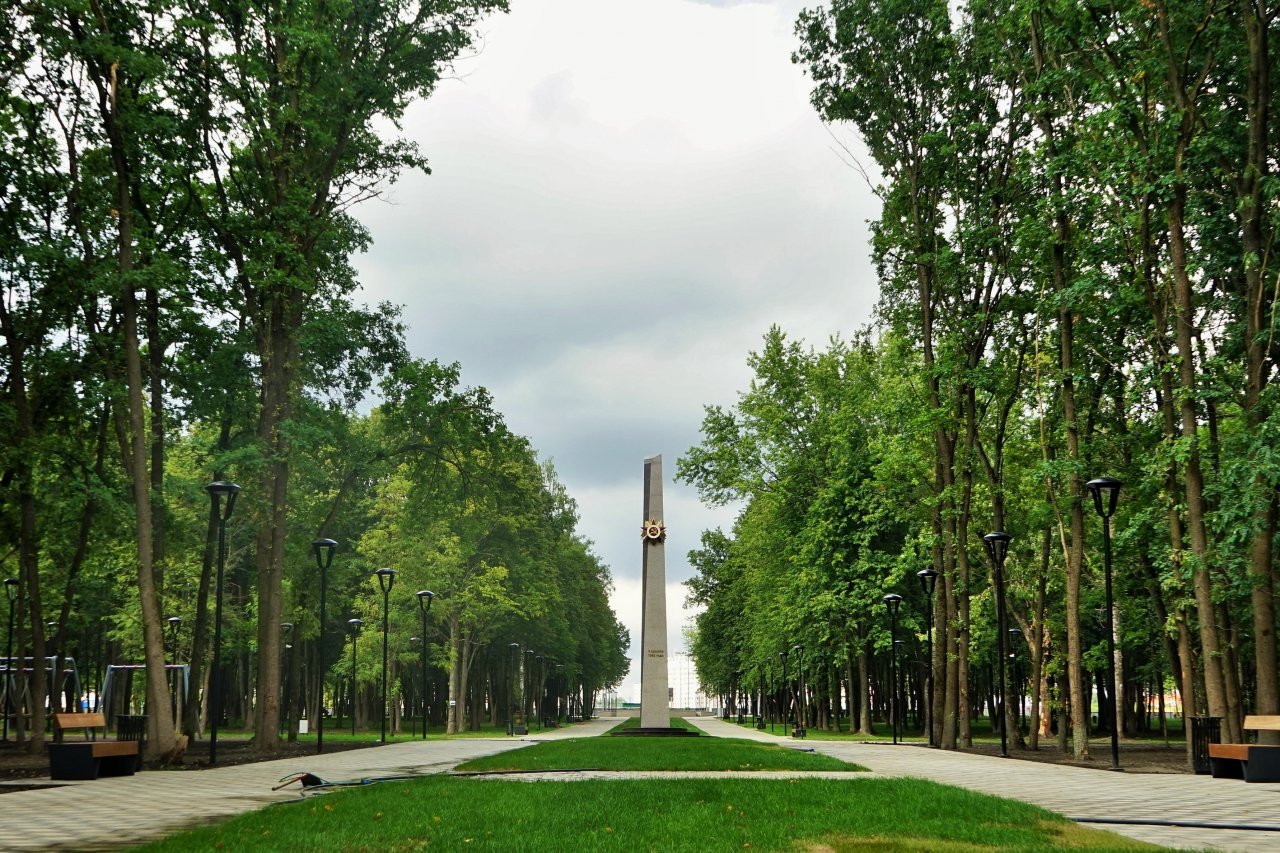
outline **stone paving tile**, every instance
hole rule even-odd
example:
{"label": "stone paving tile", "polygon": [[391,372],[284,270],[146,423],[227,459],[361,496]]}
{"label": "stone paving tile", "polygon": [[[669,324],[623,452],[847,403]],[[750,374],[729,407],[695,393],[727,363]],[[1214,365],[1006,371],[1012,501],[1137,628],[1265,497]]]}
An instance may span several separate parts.
{"label": "stone paving tile", "polygon": [[146,771],[130,777],[117,777],[4,794],[0,811],[0,851],[104,851],[130,846],[186,828],[259,808],[270,803],[297,800],[301,791],[296,784],[279,791],[270,790],[286,775],[304,770],[333,781],[371,777],[441,773],[469,759],[528,745],[538,740],[591,734],[616,724],[610,720],[518,739],[495,738],[417,741],[325,754],[196,771]]}
{"label": "stone paving tile", "polygon": [[[1036,804],[1071,817],[1280,826],[1280,784],[1254,784],[1195,775],[1128,774],[932,749],[922,746],[793,739],[741,727],[710,717],[687,719],[708,734],[778,743],[798,749],[810,749],[865,766],[878,775],[921,778]],[[1082,820],[1088,825],[1174,848],[1280,853],[1280,832],[1132,825],[1103,825]]]}

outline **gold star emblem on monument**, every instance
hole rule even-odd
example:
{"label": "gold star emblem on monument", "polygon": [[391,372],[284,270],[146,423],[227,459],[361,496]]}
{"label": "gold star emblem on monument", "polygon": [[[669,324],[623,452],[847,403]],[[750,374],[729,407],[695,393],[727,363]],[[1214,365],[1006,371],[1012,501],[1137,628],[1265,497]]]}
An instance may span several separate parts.
{"label": "gold star emblem on monument", "polygon": [[662,521],[658,519],[650,519],[646,521],[642,527],[642,539],[652,542],[662,542],[665,538],[666,532],[666,528]]}

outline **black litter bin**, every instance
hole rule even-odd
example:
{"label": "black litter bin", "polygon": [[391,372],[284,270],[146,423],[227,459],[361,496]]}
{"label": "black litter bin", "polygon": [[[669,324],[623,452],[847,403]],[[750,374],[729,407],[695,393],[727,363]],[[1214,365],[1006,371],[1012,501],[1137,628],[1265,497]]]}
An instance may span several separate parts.
{"label": "black litter bin", "polygon": [[1211,768],[1208,744],[1221,742],[1221,718],[1208,716],[1194,716],[1189,718],[1191,723],[1192,757],[1193,770],[1197,774],[1210,774]]}
{"label": "black litter bin", "polygon": [[116,715],[116,739],[124,741],[138,741],[137,771],[142,769],[142,757],[145,750],[146,724],[147,715]]}

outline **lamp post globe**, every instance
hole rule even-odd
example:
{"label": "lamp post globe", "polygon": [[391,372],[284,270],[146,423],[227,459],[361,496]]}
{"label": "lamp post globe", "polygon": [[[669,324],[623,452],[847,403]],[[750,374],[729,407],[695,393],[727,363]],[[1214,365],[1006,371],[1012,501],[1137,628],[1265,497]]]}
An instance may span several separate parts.
{"label": "lamp post globe", "polygon": [[427,616],[435,595],[431,590],[421,590],[415,593],[419,604],[422,617],[422,697],[422,713],[423,717],[422,730],[422,737],[425,741],[427,725]]}
{"label": "lamp post globe", "polygon": [[216,567],[214,632],[210,681],[211,696],[210,709],[210,766],[216,765],[217,757],[217,735],[222,709],[222,685],[220,660],[221,646],[223,588],[226,554],[226,524],[232,514],[240,489],[234,482],[216,481],[206,485],[205,490],[210,496],[212,512],[218,520],[218,537]]}
{"label": "lamp post globe", "polygon": [[892,742],[896,745],[899,741],[899,723],[900,711],[898,707],[897,681],[896,648],[893,644],[897,641],[896,632],[898,612],[903,600],[901,595],[894,593],[888,593],[882,599],[890,615],[891,623],[891,682],[894,686],[891,698],[891,716]]}
{"label": "lamp post globe", "polygon": [[381,728],[380,741],[385,743],[388,712],[388,686],[389,594],[394,585],[396,574],[395,570],[388,568],[380,568],[375,573],[380,588],[384,596],[383,621],[383,645],[381,691]]}
{"label": "lamp post globe", "polygon": [[312,542],[312,549],[320,575],[319,630],[317,645],[317,654],[319,677],[319,693],[317,714],[317,754],[322,753],[325,715],[324,687],[327,670],[325,658],[325,631],[327,622],[326,603],[327,581],[327,572],[332,562],[338,543],[331,538],[318,538]]}
{"label": "lamp post globe", "polygon": [[351,688],[350,695],[351,733],[354,738],[356,732],[356,712],[357,668],[357,640],[359,631],[364,622],[358,618],[348,619],[348,625],[351,633],[352,645]]}
{"label": "lamp post globe", "polygon": [[1108,672],[1111,719],[1111,768],[1119,770],[1119,737],[1120,719],[1118,715],[1118,703],[1116,679],[1116,659],[1111,547],[1111,519],[1116,509],[1119,492],[1122,486],[1121,481],[1108,477],[1092,479],[1086,485],[1086,489],[1091,496],[1097,513],[1102,520],[1103,528],[1106,621],[1108,648]]}

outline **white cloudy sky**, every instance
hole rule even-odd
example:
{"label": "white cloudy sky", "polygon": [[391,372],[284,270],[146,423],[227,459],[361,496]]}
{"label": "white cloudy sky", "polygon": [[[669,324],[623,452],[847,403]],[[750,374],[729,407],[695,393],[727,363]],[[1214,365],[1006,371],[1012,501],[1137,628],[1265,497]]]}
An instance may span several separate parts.
{"label": "white cloudy sky", "polygon": [[[664,455],[670,650],[683,649],[685,557],[704,528],[731,525],[733,511],[702,508],[691,488],[671,481],[676,459],[698,441],[704,404],[731,404],[750,379],[744,360],[772,323],[816,345],[866,323],[876,294],[866,224],[878,208],[862,177],[849,167],[808,102],[809,83],[791,62],[793,22],[803,0],[696,2],[689,0],[512,0],[510,14],[484,22],[482,49],[409,116],[404,129],[429,155],[434,175],[406,177],[387,196],[358,210],[376,243],[357,263],[368,298],[401,303],[414,356],[462,362],[464,382],[489,388],[510,425],[550,458],[581,509],[581,530],[614,572],[614,608],[637,644],[640,633],[640,542],[642,461],[656,452]],[[638,662],[621,691],[624,699],[638,695]]]}

